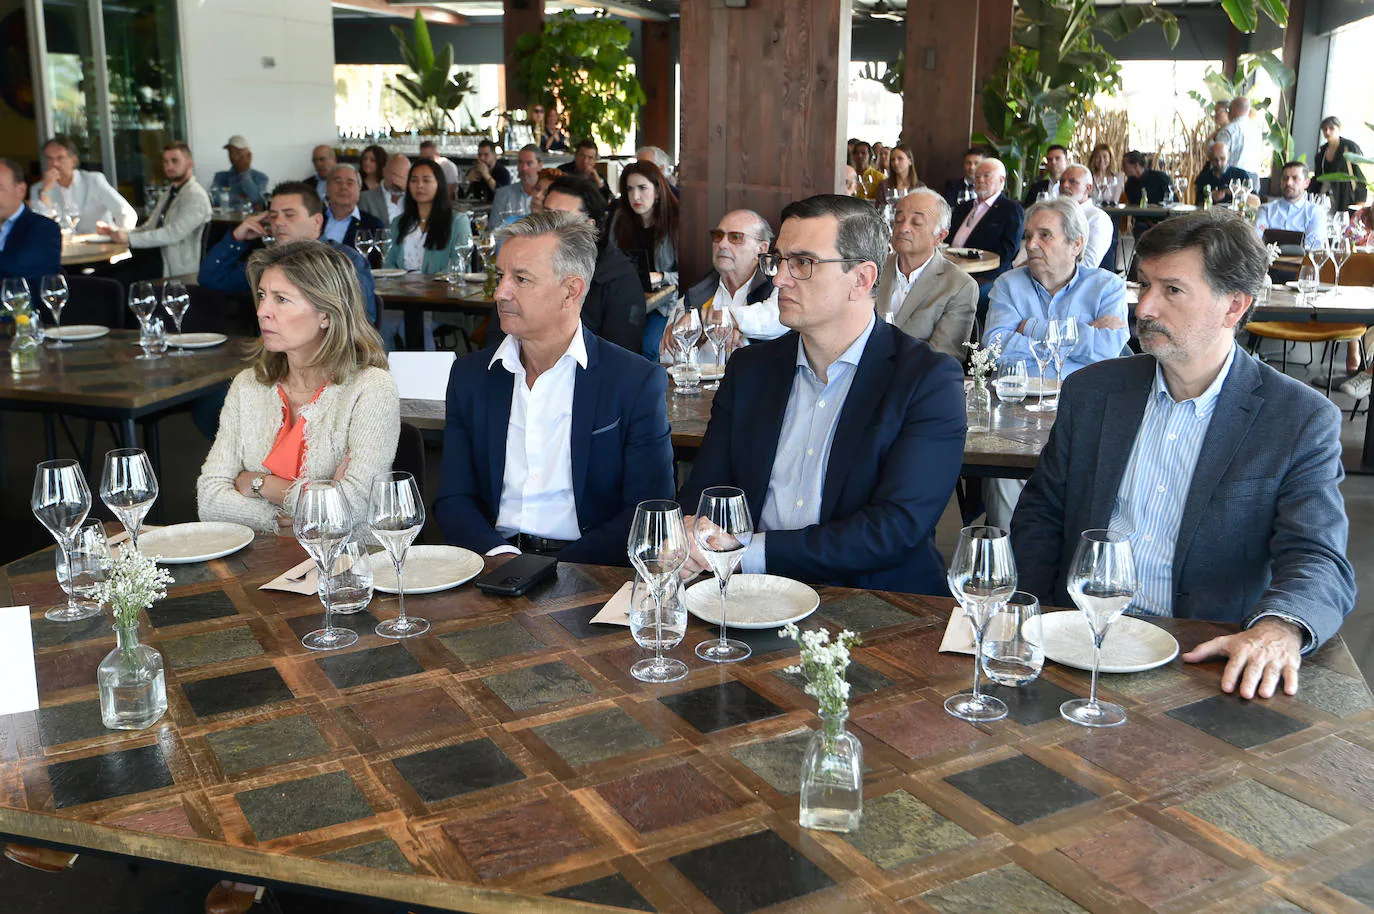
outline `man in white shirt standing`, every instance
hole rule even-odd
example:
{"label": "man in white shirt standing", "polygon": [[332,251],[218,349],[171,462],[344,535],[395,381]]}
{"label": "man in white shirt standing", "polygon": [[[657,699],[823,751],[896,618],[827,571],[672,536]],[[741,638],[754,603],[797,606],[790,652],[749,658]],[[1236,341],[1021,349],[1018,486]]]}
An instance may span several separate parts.
{"label": "man in white shirt standing", "polygon": [[489,555],[524,552],[558,556],[563,561],[616,565],[628,565],[626,544],[636,504],[646,499],[671,498],[674,492],[671,439],[666,410],[667,375],[661,367],[601,339],[581,324],[581,307],[597,261],[597,229],[579,214],[550,211],[530,215],[498,230],[496,309],[505,338],[494,354],[472,353],[456,362],[449,376],[441,484],[433,512],[447,542]]}
{"label": "man in white shirt standing", "polygon": [[401,153],[388,156],[384,172],[382,185],[361,194],[359,204],[361,211],[373,215],[388,227],[400,216],[404,208],[405,196],[411,163],[408,157]]}
{"label": "man in white shirt standing", "polygon": [[1229,123],[1218,131],[1215,141],[1225,143],[1230,152],[1232,164],[1249,175],[1252,191],[1258,192],[1259,182],[1259,172],[1263,164],[1264,145],[1259,125],[1252,119],[1250,100],[1242,95],[1231,101],[1229,109]]}
{"label": "man in white shirt standing", "polygon": [[[685,292],[684,298],[687,307],[698,309],[716,301],[727,302],[739,337],[737,343],[755,342],[774,339],[786,333],[788,329],[780,323],[776,286],[758,268],[758,256],[768,252],[773,236],[769,223],[755,211],[742,209],[726,213],[710,234],[713,271]],[[665,330],[665,344],[669,336]]]}
{"label": "man in white shirt standing", "polygon": [[97,222],[102,221],[126,230],[131,229],[137,224],[137,211],[109,183],[103,173],[79,170],[79,156],[74,142],[66,136],[56,134],[43,147],[45,171],[41,182],[35,183],[30,192],[30,206],[38,213],[54,218],[66,212],[75,219],[74,231],[79,234],[95,233]]}

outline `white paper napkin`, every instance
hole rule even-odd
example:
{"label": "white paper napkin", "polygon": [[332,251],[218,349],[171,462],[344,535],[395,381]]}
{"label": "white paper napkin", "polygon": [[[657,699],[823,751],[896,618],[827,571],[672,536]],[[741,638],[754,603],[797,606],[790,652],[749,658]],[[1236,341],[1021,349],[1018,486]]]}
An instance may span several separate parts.
{"label": "white paper napkin", "polygon": [[37,710],[39,703],[29,606],[0,607],[0,716]]}
{"label": "white paper napkin", "polygon": [[[260,587],[265,590],[269,589],[307,595],[312,595],[318,593],[318,571],[313,559],[307,559]],[[308,569],[309,573],[299,580],[288,580],[304,574]]]}
{"label": "white paper napkin", "polygon": [[630,626],[631,595],[633,582],[626,582],[590,621],[594,624],[602,624]]}
{"label": "white paper napkin", "polygon": [[938,652],[969,654],[974,655],[974,633],[972,625],[964,611],[957,606],[952,613]]}

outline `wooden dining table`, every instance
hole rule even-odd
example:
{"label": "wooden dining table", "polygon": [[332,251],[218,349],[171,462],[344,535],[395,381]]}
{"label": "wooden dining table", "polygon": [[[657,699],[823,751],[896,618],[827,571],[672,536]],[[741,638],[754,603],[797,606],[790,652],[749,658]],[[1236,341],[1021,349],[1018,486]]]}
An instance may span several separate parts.
{"label": "wooden dining table", "polygon": [[130,257],[129,245],[106,240],[102,241],[95,240],[98,236],[81,235],[64,237],[61,254],[61,265],[65,267],[115,263]]}
{"label": "wooden dining table", "polygon": [[955,254],[945,251],[945,258],[965,272],[971,274],[977,274],[995,270],[1000,263],[1000,257],[997,253],[976,249],[967,249],[977,256],[966,256],[962,254]]}
{"label": "wooden dining table", "polygon": [[[7,565],[0,574],[0,603],[29,606],[40,710],[0,716],[0,838],[199,870],[216,877],[428,909],[485,912],[633,909],[671,912],[1082,911],[1354,911],[1367,896],[1374,852],[1374,700],[1340,637],[1304,659],[1299,694],[1249,702],[1218,691],[1220,664],[1171,661],[1143,673],[1102,675],[1101,696],[1125,706],[1130,719],[1117,729],[1090,731],[1060,719],[1060,702],[1088,693],[1088,673],[1050,661],[1031,686],[994,688],[1011,710],[1004,721],[973,725],[945,714],[943,698],[970,686],[971,656],[938,652],[952,599],[819,587],[819,608],[800,626],[861,634],[848,675],[852,690],[848,727],[864,746],[864,807],[860,829],[848,836],[799,828],[798,785],[803,751],[818,724],[815,701],[803,693],[795,648],[772,629],[730,631],[751,644],[754,656],[739,665],[708,665],[692,652],[716,631],[694,618],[674,655],[690,667],[686,680],[650,686],[628,676],[629,665],[646,655],[624,627],[589,621],[631,575],[627,569],[569,565],[523,598],[485,596],[471,585],[406,600],[408,611],[431,621],[429,633],[400,643],[376,636],[373,625],[396,614],[396,598],[378,593],[362,614],[340,617],[361,639],[337,654],[305,651],[299,638],[321,624],[319,599],[258,588],[305,557],[293,540],[261,535],[244,550],[205,564],[175,566],[169,596],[144,614],[140,633],[166,660],[167,715],[147,731],[108,731],[101,725],[94,672],[114,643],[107,618],[72,624],[47,622],[42,610],[60,598],[51,548]],[[1155,619],[1185,650],[1235,627],[1193,620]],[[82,879],[82,861],[54,879]]]}

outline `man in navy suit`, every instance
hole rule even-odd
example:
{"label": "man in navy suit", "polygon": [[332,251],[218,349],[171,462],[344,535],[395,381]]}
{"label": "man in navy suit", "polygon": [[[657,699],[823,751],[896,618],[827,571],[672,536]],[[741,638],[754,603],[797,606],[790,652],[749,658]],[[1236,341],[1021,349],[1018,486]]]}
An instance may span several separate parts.
{"label": "man in navy suit", "polygon": [[448,386],[442,477],[433,511],[447,542],[489,555],[522,552],[556,555],[565,561],[626,566],[627,540],[636,505],[643,500],[671,497],[674,489],[671,440],[666,408],[667,375],[661,367],[599,338],[581,324],[579,313],[597,261],[597,229],[577,214],[549,211],[525,217],[500,229],[495,303],[505,337],[495,350],[469,354],[453,365]]}
{"label": "man in navy suit", "polygon": [[1095,363],[1066,379],[1056,422],[1011,523],[1020,587],[1058,605],[1068,605],[1067,575],[1082,530],[1105,527],[1129,537],[1139,580],[1131,612],[1238,623],[1244,631],[1208,640],[1182,656],[1189,663],[1226,655],[1220,686],[1248,698],[1272,696],[1281,678],[1288,695],[1297,692],[1300,658],[1334,635],[1355,602],[1355,576],[1345,555],[1348,527],[1341,493],[1340,411],[1325,397],[1249,356],[1235,342],[1268,267],[1266,252],[1251,226],[1226,210],[1216,208],[1165,221],[1142,236],[1137,252],[1141,283],[1136,327],[1145,355]]}
{"label": "man in navy suit", "polygon": [[950,243],[953,248],[970,247],[995,253],[1000,257],[996,270],[978,274],[979,296],[977,316],[980,325],[985,321],[991,288],[996,278],[1011,268],[1020,246],[1025,216],[1021,204],[1002,193],[1006,182],[1005,164],[995,158],[985,158],[979,163],[974,176],[975,199],[959,204],[952,213]]}
{"label": "man in navy suit", "polygon": [[[685,511],[694,511],[703,488],[735,485],[746,493],[756,531],[740,567],[746,573],[767,572],[821,584],[946,595],[945,565],[934,543],[934,529],[952,494],[961,467],[966,426],[962,371],[957,361],[875,319],[873,288],[888,247],[888,229],[874,206],[840,195],[819,195],[786,206],[774,254],[761,256],[761,266],[775,277],[781,322],[793,332],[735,352],[713,403],[711,418],[690,478],[679,499]],[[702,555],[695,550],[688,571],[703,568]]]}
{"label": "man in navy suit", "polygon": [[361,180],[355,167],[349,164],[340,164],[331,171],[327,186],[327,199],[324,214],[325,219],[321,240],[331,241],[349,248],[356,248],[356,235],[359,230],[372,231],[385,226],[376,216],[360,211],[359,204],[362,189]]}
{"label": "man in navy suit", "polygon": [[41,277],[61,273],[61,231],[56,222],[34,212],[24,204],[28,189],[23,169],[11,159],[0,159],[0,278],[24,278],[28,280],[32,293],[36,295]]}

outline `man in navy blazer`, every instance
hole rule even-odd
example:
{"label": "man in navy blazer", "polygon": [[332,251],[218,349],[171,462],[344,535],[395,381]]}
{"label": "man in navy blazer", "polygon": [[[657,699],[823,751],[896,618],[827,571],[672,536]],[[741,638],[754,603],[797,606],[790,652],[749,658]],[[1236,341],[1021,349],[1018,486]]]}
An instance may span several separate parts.
{"label": "man in navy blazer", "polygon": [[61,231],[56,222],[34,212],[25,205],[28,188],[23,169],[11,159],[0,159],[0,278],[26,278],[35,297],[41,277],[61,273]]}
{"label": "man in navy blazer", "polygon": [[1020,203],[1003,194],[1006,181],[1005,165],[995,158],[984,158],[975,172],[974,185],[976,199],[959,204],[952,213],[950,243],[952,247],[970,247],[999,254],[999,263],[996,270],[979,275],[980,284],[991,285],[991,281],[1011,268],[1020,246],[1025,213]]}
{"label": "man in navy blazer", "polygon": [[[781,322],[794,332],[739,350],[729,361],[693,471],[679,498],[685,512],[694,512],[703,489],[724,484],[744,490],[757,531],[740,565],[745,573],[765,572],[821,584],[946,595],[945,565],[934,543],[934,529],[952,494],[961,467],[966,425],[961,367],[949,357],[875,319],[872,291],[888,244],[888,229],[876,209],[862,200],[823,194],[785,207],[775,254],[760,257],[765,271],[775,274]],[[695,551],[687,571],[703,568],[702,555]]]}
{"label": "man in navy blazer", "polygon": [[1281,678],[1288,694],[1297,692],[1299,659],[1334,635],[1356,601],[1353,571],[1345,555],[1348,527],[1341,493],[1340,412],[1315,390],[1249,357],[1234,341],[1267,269],[1267,256],[1252,227],[1226,210],[1216,208],[1165,221],[1142,236],[1137,253],[1141,286],[1136,326],[1145,355],[1096,363],[1067,378],[1051,435],[1012,519],[1012,537],[1021,588],[1059,605],[1068,605],[1066,578],[1082,530],[1105,527],[1129,537],[1139,580],[1131,612],[1238,623],[1244,631],[1208,640],[1182,656],[1188,663],[1227,655],[1221,689],[1270,698]]}
{"label": "man in navy blazer", "polygon": [[576,214],[549,211],[525,217],[498,230],[496,305],[505,339],[494,349],[467,355],[454,365],[449,380],[441,482],[433,511],[447,542],[487,554],[534,552],[574,562],[627,566],[627,540],[636,505],[646,499],[671,498],[674,490],[671,441],[666,409],[666,374],[660,366],[602,340],[581,325],[580,311],[597,259],[596,228]]}

